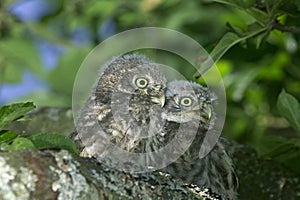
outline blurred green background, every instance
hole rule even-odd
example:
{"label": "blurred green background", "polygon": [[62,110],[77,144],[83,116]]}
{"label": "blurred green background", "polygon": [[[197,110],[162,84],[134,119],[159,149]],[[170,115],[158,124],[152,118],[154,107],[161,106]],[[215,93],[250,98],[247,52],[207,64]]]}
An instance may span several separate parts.
{"label": "blurred green background", "polygon": [[[134,28],[148,26],[153,26],[169,28],[184,33],[199,42],[209,52],[213,52],[213,56],[222,75],[226,89],[228,103],[226,120],[223,135],[239,143],[252,145],[263,158],[275,160],[282,163],[295,173],[300,174],[300,53],[300,1],[296,0],[205,0],[201,1],[159,0],[124,1],[75,0],[71,1],[63,0],[1,0],[0,5],[0,104],[7,104],[16,101],[26,101],[31,100],[38,106],[70,107],[72,102],[72,89],[75,75],[83,60],[94,47],[108,37],[123,31]],[[179,69],[184,75],[194,74],[183,67]],[[191,75],[187,79],[194,80]],[[277,98],[281,92],[281,99]]]}

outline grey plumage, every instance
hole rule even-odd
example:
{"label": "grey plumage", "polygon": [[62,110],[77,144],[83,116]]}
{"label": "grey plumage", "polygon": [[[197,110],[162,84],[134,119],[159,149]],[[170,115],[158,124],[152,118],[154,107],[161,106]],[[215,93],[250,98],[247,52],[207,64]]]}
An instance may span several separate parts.
{"label": "grey plumage", "polygon": [[[166,108],[164,112],[165,118],[168,122],[167,127],[167,132],[173,132],[178,124],[198,119],[199,126],[195,138],[193,142],[186,152],[177,160],[173,163],[165,168],[164,170],[174,176],[179,178],[188,183],[192,183],[198,185],[204,185],[209,187],[214,191],[225,196],[230,199],[236,199],[237,182],[237,178],[235,174],[232,161],[225,149],[223,143],[226,141],[225,138],[220,138],[209,154],[200,160],[199,155],[200,146],[203,145],[203,140],[210,126],[213,126],[216,117],[212,106],[215,100],[212,94],[210,94],[207,88],[197,84],[184,81],[175,81],[168,84],[168,90],[166,94],[167,98]],[[181,100],[184,98],[189,98],[195,103],[190,105],[182,105]],[[177,132],[180,134],[186,134],[183,132]],[[182,115],[188,116],[190,117],[182,117]]]}
{"label": "grey plumage", "polygon": [[155,131],[156,125],[155,119],[159,117],[161,108],[164,104],[165,98],[166,79],[159,71],[156,65],[144,56],[136,54],[117,57],[108,62],[102,71],[96,83],[91,95],[83,107],[77,121],[76,127],[79,137],[73,134],[73,139],[76,140],[82,150],[81,156],[91,156],[100,157],[109,154],[113,155],[109,148],[115,145],[120,148],[129,151],[137,144],[140,139]]}
{"label": "grey plumage", "polygon": [[223,145],[227,140],[221,137],[208,155],[201,159],[199,157],[199,152],[201,145],[204,145],[204,138],[208,130],[212,127],[216,117],[213,111],[213,104],[216,98],[209,92],[207,88],[195,83],[184,81],[173,81],[168,84],[166,95],[166,104],[162,113],[162,117],[164,120],[164,126],[163,133],[158,134],[154,137],[149,138],[148,141],[143,140],[140,148],[146,151],[157,151],[165,146],[171,141],[177,138],[177,142],[170,153],[171,154],[182,149],[187,149],[176,161],[161,170],[170,174],[175,178],[179,178],[186,183],[209,187],[215,192],[223,195],[224,199],[236,199],[236,193],[238,184],[231,159]]}
{"label": "grey plumage", "polygon": [[[237,181],[231,159],[224,147],[225,139],[221,138],[206,157],[199,159],[199,151],[207,132],[213,124],[216,116],[213,110],[214,97],[206,87],[185,81],[173,81],[168,84],[166,104],[163,108],[166,84],[166,79],[158,70],[156,64],[150,61],[146,57],[139,55],[127,55],[117,57],[107,63],[100,75],[90,96],[84,106],[77,121],[77,130],[72,136],[82,151],[81,155],[86,156],[104,157],[105,162],[111,157],[118,156],[122,158],[123,154],[114,150],[115,146],[129,152],[139,152],[146,153],[146,168],[159,162],[165,167],[162,171],[171,174],[174,178],[181,178],[184,182],[209,187],[215,192],[221,194],[230,199],[236,199]],[[150,153],[160,151],[160,154]]]}

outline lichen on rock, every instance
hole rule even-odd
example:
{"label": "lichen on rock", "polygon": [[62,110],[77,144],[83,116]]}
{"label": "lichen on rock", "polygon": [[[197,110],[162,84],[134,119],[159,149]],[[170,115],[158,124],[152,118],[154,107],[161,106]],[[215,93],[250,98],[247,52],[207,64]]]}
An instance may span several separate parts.
{"label": "lichen on rock", "polygon": [[33,171],[25,167],[21,167],[18,169],[12,166],[8,163],[7,163],[5,158],[1,157],[0,158],[0,186],[1,184],[0,191],[0,199],[7,200],[25,200],[29,199],[30,195],[30,191],[31,192],[35,191],[36,185],[37,180],[38,182],[38,177],[33,172]]}
{"label": "lichen on rock", "polygon": [[55,159],[58,168],[56,168],[52,166],[50,166],[51,171],[53,171],[56,175],[58,179],[52,183],[52,189],[54,192],[58,192],[58,196],[57,199],[60,200],[71,199],[69,200],[76,199],[82,199],[81,194],[88,194],[90,189],[89,185],[88,185],[85,177],[80,174],[78,169],[79,163],[75,161],[72,161],[72,156],[66,151],[61,151],[61,152],[54,154],[53,155]]}

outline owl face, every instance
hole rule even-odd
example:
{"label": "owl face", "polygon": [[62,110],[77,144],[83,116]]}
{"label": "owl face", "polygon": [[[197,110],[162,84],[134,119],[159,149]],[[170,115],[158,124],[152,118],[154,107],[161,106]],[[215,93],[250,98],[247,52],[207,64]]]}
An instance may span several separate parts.
{"label": "owl face", "polygon": [[197,120],[202,128],[208,129],[210,121],[211,121],[213,112],[211,98],[207,89],[204,87],[198,84],[185,81],[173,81],[168,84],[168,88],[166,94],[166,103],[164,111],[162,117],[168,121],[176,122],[181,123]]}
{"label": "owl face", "polygon": [[150,103],[158,104],[162,107],[165,103],[165,96],[166,80],[163,74],[161,74],[155,66],[150,64],[145,65],[140,65],[129,71],[124,75],[118,83],[116,88],[118,92],[121,92],[125,94],[129,94],[132,96],[136,96],[142,99],[149,99]]}

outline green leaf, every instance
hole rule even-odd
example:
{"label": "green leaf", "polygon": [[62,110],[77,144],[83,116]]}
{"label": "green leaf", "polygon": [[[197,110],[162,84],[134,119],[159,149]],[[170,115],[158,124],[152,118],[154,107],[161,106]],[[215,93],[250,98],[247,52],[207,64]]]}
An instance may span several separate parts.
{"label": "green leaf", "polygon": [[0,144],[3,143],[12,141],[12,140],[18,136],[17,134],[11,131],[7,130],[4,130],[0,131]]}
{"label": "green leaf", "polygon": [[17,103],[0,107],[0,130],[7,124],[12,121],[18,118],[19,118],[28,112],[34,109],[35,107],[35,105],[31,102],[27,102],[25,103]]}
{"label": "green leaf", "polygon": [[13,151],[27,149],[35,149],[35,145],[28,139],[23,137],[19,137],[15,138],[11,144],[9,144],[5,143],[1,145],[1,149],[7,151]]}
{"label": "green leaf", "polygon": [[[268,29],[265,27],[258,29],[250,32],[245,35],[246,36],[240,37],[236,34],[231,32],[226,33],[221,39],[217,45],[212,51],[210,54],[211,57],[215,63],[231,48],[235,45],[250,38],[263,33]],[[195,77],[199,77],[201,73],[202,74],[203,74],[211,68],[212,66],[210,59],[208,59],[202,63],[196,63],[196,66],[199,66],[199,72],[198,72],[193,76]]]}
{"label": "green leaf", "polygon": [[211,55],[211,56],[215,62],[219,60],[225,53],[226,52],[232,47],[236,44],[243,40],[237,35],[233,33],[229,32],[230,33],[226,33],[221,39],[215,48],[212,50]]}
{"label": "green leaf", "polygon": [[216,62],[232,47],[237,44],[248,39],[264,32],[268,29],[264,27],[259,29],[258,29],[248,33],[245,35],[246,36],[240,37],[233,33],[226,33],[222,38],[217,45],[212,51],[210,54],[213,60]]}
{"label": "green leaf", "polygon": [[289,94],[285,92],[284,88],[279,95],[277,102],[277,107],[281,115],[288,120],[288,121],[296,130],[300,131],[300,107],[299,103],[296,98]]}
{"label": "green leaf", "polygon": [[28,139],[32,141],[36,148],[40,149],[55,148],[63,149],[67,150],[72,153],[78,154],[78,151],[75,144],[74,143],[71,139],[64,135],[56,133],[38,133],[40,134],[35,134],[28,137]]}

